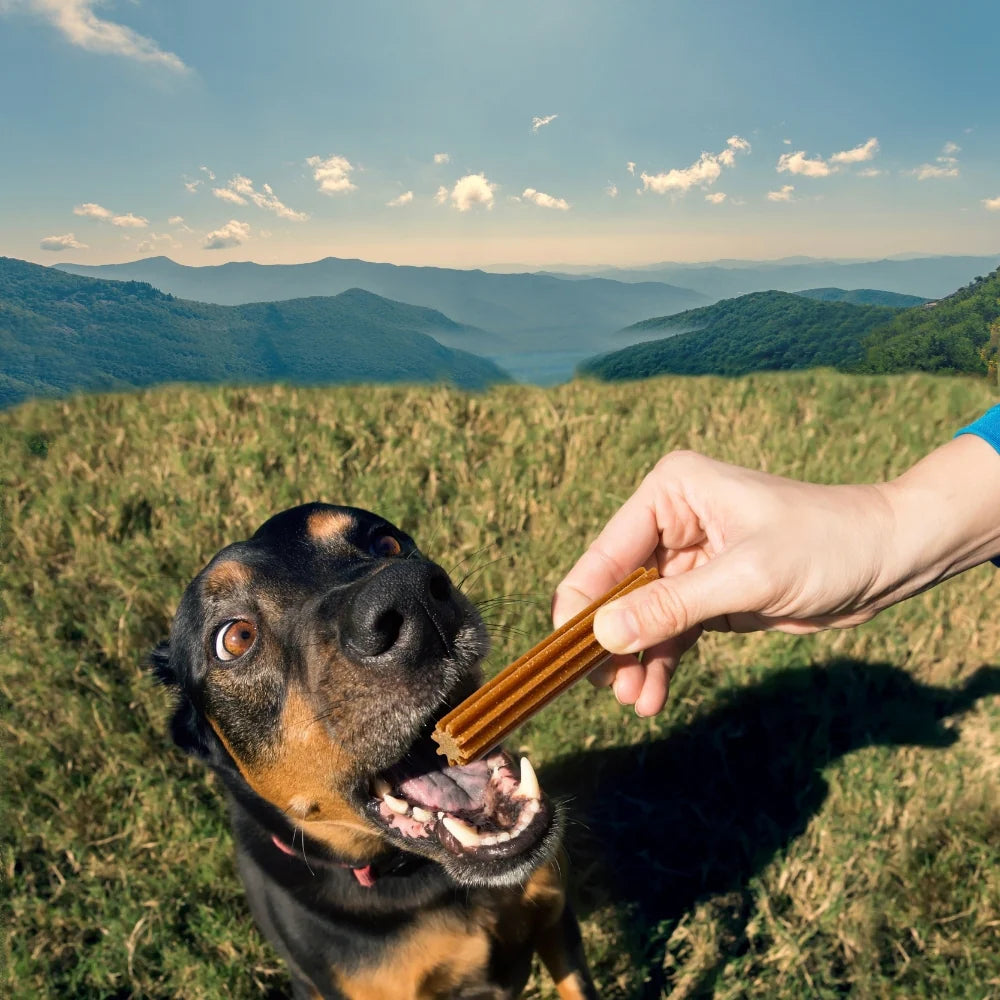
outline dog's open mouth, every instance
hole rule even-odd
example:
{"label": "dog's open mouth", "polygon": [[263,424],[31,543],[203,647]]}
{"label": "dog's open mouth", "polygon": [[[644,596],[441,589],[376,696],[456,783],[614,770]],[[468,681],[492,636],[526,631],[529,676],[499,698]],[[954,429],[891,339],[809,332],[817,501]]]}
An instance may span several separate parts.
{"label": "dog's open mouth", "polygon": [[517,856],[535,847],[551,826],[552,816],[548,802],[543,798],[534,769],[526,757],[521,759],[519,767],[504,750],[497,748],[481,760],[462,766],[448,767],[423,740],[399,763],[372,779],[366,811],[380,825],[412,845],[417,851],[436,842],[457,859],[500,861]]}

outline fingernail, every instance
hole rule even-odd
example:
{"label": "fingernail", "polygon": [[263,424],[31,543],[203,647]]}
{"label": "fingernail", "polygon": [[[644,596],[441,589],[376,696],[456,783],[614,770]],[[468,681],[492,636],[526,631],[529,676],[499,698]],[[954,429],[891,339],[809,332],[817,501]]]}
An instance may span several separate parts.
{"label": "fingernail", "polygon": [[630,653],[638,651],[640,647],[638,640],[639,632],[638,622],[633,612],[629,609],[608,608],[599,610],[595,618],[594,627],[594,634],[601,646],[614,653]]}

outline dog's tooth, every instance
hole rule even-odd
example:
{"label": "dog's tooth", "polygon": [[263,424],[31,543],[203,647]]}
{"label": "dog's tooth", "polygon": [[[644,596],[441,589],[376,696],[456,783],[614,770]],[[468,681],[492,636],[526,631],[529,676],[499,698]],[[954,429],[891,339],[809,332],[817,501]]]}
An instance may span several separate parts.
{"label": "dog's tooth", "polygon": [[495,845],[498,841],[498,835],[494,834],[491,834],[480,837],[480,846],[488,846]]}
{"label": "dog's tooth", "polygon": [[439,820],[443,820],[445,817],[445,813],[442,811],[438,811],[436,815]]}
{"label": "dog's tooth", "polygon": [[430,812],[418,806],[414,806],[412,809],[412,814],[413,818],[421,822],[428,822],[434,818],[433,813]]}
{"label": "dog's tooth", "polygon": [[391,793],[391,785],[384,778],[378,777],[374,779],[373,786],[374,795],[379,798],[384,797],[387,793]]}
{"label": "dog's tooth", "polygon": [[444,826],[462,846],[471,848],[479,846],[483,839],[474,827],[462,820],[451,816],[445,816],[442,822]]}
{"label": "dog's tooth", "polygon": [[386,792],[381,798],[389,807],[392,811],[400,815],[408,815],[410,807],[409,803]]}
{"label": "dog's tooth", "polygon": [[541,793],[539,783],[533,767],[527,757],[521,757],[520,762],[520,778],[518,788],[514,794],[518,797],[533,800],[539,800]]}
{"label": "dog's tooth", "polygon": [[507,831],[503,831],[498,833],[496,838],[498,842],[506,842],[512,839],[512,834]]}

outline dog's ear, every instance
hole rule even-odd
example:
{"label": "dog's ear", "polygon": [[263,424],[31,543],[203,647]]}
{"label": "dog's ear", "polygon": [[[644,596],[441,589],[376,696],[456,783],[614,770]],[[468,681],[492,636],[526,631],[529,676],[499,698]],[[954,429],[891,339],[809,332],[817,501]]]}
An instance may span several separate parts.
{"label": "dog's ear", "polygon": [[197,709],[184,689],[182,672],[177,661],[179,652],[167,642],[162,642],[149,654],[149,660],[154,676],[159,683],[172,690],[175,696],[175,705],[170,724],[171,735],[175,744],[186,752],[208,761],[213,760],[213,747],[203,716]]}

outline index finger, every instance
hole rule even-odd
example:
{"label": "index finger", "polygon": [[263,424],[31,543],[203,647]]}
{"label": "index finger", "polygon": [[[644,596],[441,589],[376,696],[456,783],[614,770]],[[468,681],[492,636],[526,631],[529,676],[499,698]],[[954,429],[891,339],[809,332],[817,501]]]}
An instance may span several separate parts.
{"label": "index finger", "polygon": [[553,626],[558,627],[649,560],[659,543],[660,533],[651,494],[645,481],[615,514],[557,587],[552,604]]}

